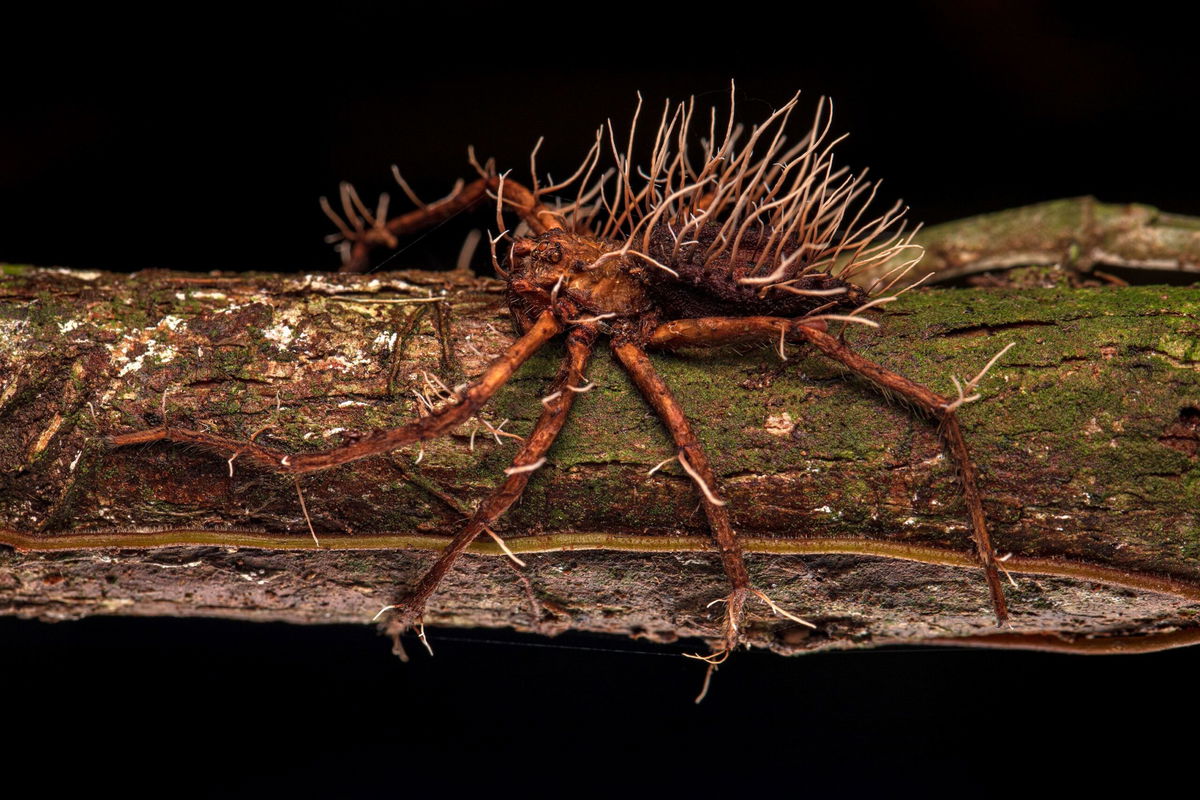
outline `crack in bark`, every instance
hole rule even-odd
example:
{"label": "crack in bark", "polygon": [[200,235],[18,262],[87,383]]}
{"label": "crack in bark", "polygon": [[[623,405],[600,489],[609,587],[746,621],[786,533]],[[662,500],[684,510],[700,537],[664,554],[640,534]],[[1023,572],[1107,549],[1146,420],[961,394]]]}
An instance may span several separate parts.
{"label": "crack in bark", "polygon": [[[244,530],[192,530],[167,528],[78,534],[69,536],[37,537],[0,529],[0,543],[22,551],[51,553],[93,549],[144,549],[212,545],[240,548],[335,551],[381,550],[441,550],[449,541],[448,537],[380,534],[335,537],[322,534],[319,544],[311,539]],[[888,540],[811,537],[780,539],[740,536],[745,553],[788,555],[863,555],[976,570],[980,565],[970,553]],[[506,538],[505,543],[514,554],[536,554],[590,550],[639,553],[662,552],[690,552],[717,553],[709,536],[637,536],[606,533],[549,534]],[[1004,561],[1007,572],[1089,580],[1110,585],[1160,593],[1200,602],[1200,585],[1163,576],[1068,560],[1013,556]],[[509,557],[496,542],[481,540],[472,543],[466,551],[475,555]]]}

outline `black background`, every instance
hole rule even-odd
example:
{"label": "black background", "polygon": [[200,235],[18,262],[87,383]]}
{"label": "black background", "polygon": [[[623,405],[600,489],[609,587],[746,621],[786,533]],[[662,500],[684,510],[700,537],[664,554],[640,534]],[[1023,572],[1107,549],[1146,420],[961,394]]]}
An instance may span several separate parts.
{"label": "black background", "polygon": [[[465,144],[522,171],[535,138],[546,135],[540,163],[559,177],[572,170],[604,117],[627,123],[638,88],[652,105],[691,94],[723,105],[729,78],[737,78],[744,119],[759,118],[799,89],[835,100],[835,128],[852,132],[841,163],[866,165],[928,223],[1080,193],[1200,215],[1196,136],[1200,113],[1192,27],[1163,8],[948,1],[889,7],[725,6],[505,5],[408,8],[401,4],[270,11],[208,4],[135,11],[60,9],[8,22],[0,129],[0,261],[125,270],[144,268],[306,270],[336,267],[316,198],[350,179],[368,196],[391,187],[387,166],[397,162],[421,195],[436,198],[467,172]],[[1152,782],[1194,745],[1198,651],[1178,651],[1132,658],[1086,658],[991,652],[914,651],[819,655],[798,660],[743,653],[723,667],[706,704],[691,705],[702,671],[673,650],[585,637],[549,641],[496,633],[434,632],[439,655],[402,666],[368,627],[301,628],[206,621],[96,620],[54,626],[0,619],[0,685],[4,693],[6,757],[39,770],[49,788],[68,782],[217,795],[346,795],[515,788],[529,793],[780,791],[1023,794],[1044,780],[1079,787],[1128,775]],[[470,222],[458,220],[407,248],[393,266],[446,267]]]}

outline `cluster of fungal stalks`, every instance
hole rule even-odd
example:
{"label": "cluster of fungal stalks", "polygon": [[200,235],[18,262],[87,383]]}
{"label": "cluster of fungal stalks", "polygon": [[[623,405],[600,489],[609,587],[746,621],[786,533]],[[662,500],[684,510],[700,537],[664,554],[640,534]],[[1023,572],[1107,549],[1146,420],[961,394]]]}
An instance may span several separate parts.
{"label": "cluster of fungal stalks", "polygon": [[[733,105],[722,125],[715,110],[700,114],[694,100],[665,106],[645,157],[636,137],[641,101],[628,135],[619,137],[611,123],[602,126],[581,165],[565,182],[539,181],[534,147],[528,187],[469,154],[478,177],[437,202],[423,203],[396,172],[397,181],[417,209],[389,219],[386,195],[371,212],[350,185],[342,185],[342,216],[321,200],[339,232],[332,237],[343,254],[343,272],[366,271],[375,248],[397,248],[402,237],[481,204],[494,206],[499,234],[490,240],[494,268],[508,283],[510,308],[523,334],[473,382],[445,394],[445,402],[406,426],[372,433],[343,446],[316,452],[288,453],[203,432],[163,428],[115,437],[116,444],[162,440],[194,443],[269,470],[295,475],[318,471],[446,434],[473,416],[532,354],[559,334],[566,334],[567,354],[541,404],[540,415],[499,486],[481,505],[414,588],[385,609],[393,636],[420,625],[426,603],[461,553],[519,498],[532,475],[542,467],[577,395],[590,386],[584,372],[601,335],[671,435],[677,449],[672,458],[694,481],[731,589],[724,598],[724,632],[706,661],[715,666],[739,644],[745,603],[759,598],[775,613],[807,625],[752,587],[716,476],[678,401],[654,368],[647,352],[754,342],[777,343],[782,358],[786,342],[805,344],[936,421],[945,446],[958,469],[975,547],[998,622],[1008,616],[995,552],[990,542],[974,465],[955,413],[985,373],[960,386],[957,398],[949,399],[855,353],[829,326],[850,323],[878,325],[863,313],[891,299],[885,292],[920,259],[920,251],[903,228],[899,203],[879,214],[868,211],[880,186],[834,165],[829,103],[820,101],[811,128],[794,143],[787,138],[798,96],[748,130],[734,121]],[[868,270],[879,278],[863,287],[854,278]]]}
{"label": "cluster of fungal stalks", "polygon": [[[637,125],[642,109],[640,98],[626,142],[619,144],[611,122],[597,130],[595,142],[577,173],[563,183],[538,189],[535,160],[531,159],[533,195],[551,194],[575,183],[579,186],[570,205],[555,208],[572,231],[592,232],[600,239],[624,242],[622,252],[636,252],[662,266],[685,265],[690,271],[713,273],[735,263],[743,267],[734,277],[740,284],[766,291],[805,292],[796,286],[806,274],[835,271],[845,281],[872,265],[891,261],[914,246],[901,221],[905,210],[899,202],[875,217],[867,214],[880,186],[867,180],[867,171],[854,175],[846,167],[834,168],[833,149],[846,135],[831,139],[831,103],[821,98],[810,131],[793,144],[787,139],[788,123],[800,100],[798,95],[749,131],[735,121],[732,97],[729,115],[719,129],[716,108],[709,109],[705,134],[695,141],[696,100],[664,106],[645,168],[634,164]],[[614,166],[596,176],[605,151],[609,150]]]}

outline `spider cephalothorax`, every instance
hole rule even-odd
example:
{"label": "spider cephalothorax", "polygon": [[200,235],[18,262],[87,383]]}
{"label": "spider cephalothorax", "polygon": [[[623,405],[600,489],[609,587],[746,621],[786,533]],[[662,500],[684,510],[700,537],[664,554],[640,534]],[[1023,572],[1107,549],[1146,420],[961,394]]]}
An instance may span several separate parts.
{"label": "spider cephalothorax", "polygon": [[642,282],[635,275],[641,268],[632,264],[630,257],[621,253],[619,246],[584,234],[571,233],[557,228],[532,238],[518,239],[511,248],[507,279],[511,294],[522,306],[522,312],[532,318],[547,310],[558,310],[569,315],[564,321],[586,316],[615,320],[642,317],[652,312],[653,304]]}
{"label": "spider cephalothorax", "polygon": [[[751,584],[718,480],[680,404],[652,365],[646,351],[716,346],[749,341],[805,344],[937,421],[947,451],[958,467],[976,555],[983,570],[997,621],[1008,615],[972,460],[956,416],[983,372],[948,399],[858,355],[828,326],[849,323],[878,325],[863,313],[892,298],[883,296],[921,257],[902,224],[899,204],[878,215],[867,212],[879,186],[833,164],[827,103],[819,103],[812,129],[790,144],[786,132],[796,97],[748,131],[729,118],[719,126],[715,109],[699,124],[694,101],[665,106],[648,150],[636,157],[636,119],[623,148],[610,124],[602,128],[579,169],[567,181],[542,186],[532,165],[529,188],[470,157],[480,177],[437,203],[423,204],[395,173],[418,209],[388,220],[386,196],[372,214],[347,184],[342,191],[344,219],[322,204],[338,227],[345,271],[365,271],[373,247],[395,245],[399,237],[492,199],[501,233],[491,240],[493,263],[508,285],[509,304],[522,335],[480,375],[457,391],[444,406],[403,427],[376,432],[339,448],[292,454],[203,432],[167,427],[115,437],[117,444],[166,439],[200,444],[281,473],[310,473],[445,434],[475,414],[532,354],[557,335],[566,334],[567,355],[542,404],[541,414],[496,491],[484,501],[419,582],[385,611],[393,612],[387,627],[395,635],[420,622],[427,600],[466,548],[519,498],[532,474],[543,465],[578,393],[590,387],[584,373],[595,343],[606,334],[612,352],[666,427],[676,446],[674,457],[696,484],[731,591],[725,598],[725,629],[710,663],[716,663],[739,643],[744,604],[753,596],[797,622]],[[510,235],[504,217],[515,214],[522,224]],[[881,276],[864,287],[855,278],[868,273]],[[508,255],[501,261],[496,245],[508,238]],[[607,152],[613,166],[599,168]]]}

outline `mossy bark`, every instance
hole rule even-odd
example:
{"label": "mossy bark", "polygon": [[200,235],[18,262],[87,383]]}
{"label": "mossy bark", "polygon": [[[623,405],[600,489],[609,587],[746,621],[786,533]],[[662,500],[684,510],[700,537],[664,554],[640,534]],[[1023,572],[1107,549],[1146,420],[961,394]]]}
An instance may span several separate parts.
{"label": "mossy bark", "polygon": [[[921,263],[901,282],[911,282],[932,271],[939,282],[958,280],[981,286],[1043,285],[1069,278],[1077,285],[1090,282],[1106,285],[1121,276],[1138,283],[1151,283],[1153,278],[1177,284],[1181,275],[1194,281],[1200,270],[1200,218],[1163,212],[1148,205],[1103,203],[1089,196],[1056,200],[949,222],[923,229],[913,240],[925,249]],[[879,264],[866,278],[883,276],[900,260]],[[1026,271],[1018,281],[1009,270],[1015,267],[1037,267],[1041,270]]]}
{"label": "mossy bark", "polygon": [[[423,412],[417,395],[438,379],[451,386],[472,377],[513,339],[501,282],[459,273],[397,272],[361,276],[141,273],[132,276],[6,266],[0,294],[0,543],[0,611],[28,617],[64,619],[93,614],[217,616],[302,622],[367,621],[411,584],[467,513],[502,477],[516,441],[489,430],[526,434],[564,350],[556,342],[534,357],[480,415],[447,438],[300,479],[319,548],[308,531],[293,480],[208,453],[165,444],[109,449],[104,437],[164,424],[195,428],[297,451],[337,446],[360,433],[401,424]],[[1007,342],[1017,343],[981,384],[983,399],[962,409],[997,549],[1011,554],[1013,633],[1072,637],[1187,636],[1200,626],[1200,291],[1139,286],[1115,289],[917,290],[886,308],[879,331],[851,327],[846,339],[865,355],[944,393],[952,393],[951,374],[969,378]],[[760,346],[654,355],[654,363],[677,393],[706,446],[746,548],[753,581],[778,603],[816,624],[815,632],[751,607],[748,641],[784,651],[983,636],[995,630],[955,479],[932,426],[808,351]],[[676,464],[647,477],[647,470],[674,452],[665,433],[612,359],[601,350],[588,371],[597,388],[581,396],[562,436],[520,502],[496,527],[529,565],[518,570],[488,541],[463,560],[430,603],[426,623],[621,633],[658,639],[717,636],[725,587],[692,483]]]}

